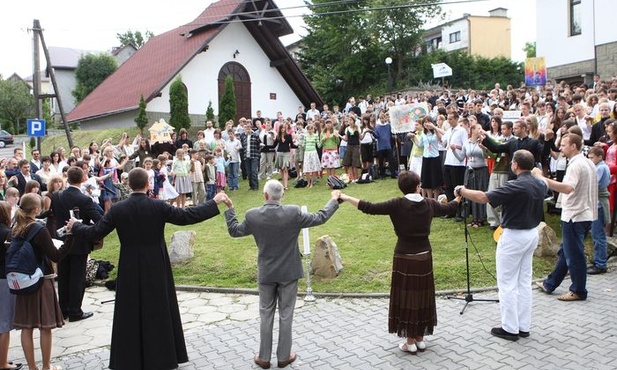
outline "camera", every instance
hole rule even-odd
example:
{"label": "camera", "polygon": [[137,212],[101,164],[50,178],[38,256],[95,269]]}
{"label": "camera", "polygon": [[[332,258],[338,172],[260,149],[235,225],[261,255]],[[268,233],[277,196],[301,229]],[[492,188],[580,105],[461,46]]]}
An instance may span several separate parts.
{"label": "camera", "polygon": [[64,226],[61,228],[56,230],[56,233],[59,238],[64,238],[62,237],[66,236],[67,232],[66,226]]}

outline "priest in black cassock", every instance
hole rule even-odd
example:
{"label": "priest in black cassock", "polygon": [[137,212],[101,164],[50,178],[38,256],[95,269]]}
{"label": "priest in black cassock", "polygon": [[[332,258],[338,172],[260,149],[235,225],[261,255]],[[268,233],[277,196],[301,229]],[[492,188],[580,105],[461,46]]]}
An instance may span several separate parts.
{"label": "priest in black cassock", "polygon": [[186,363],[188,359],[169,256],[167,251],[164,234],[165,224],[186,225],[198,223],[213,217],[219,214],[218,203],[230,201],[225,193],[219,193],[211,200],[199,206],[182,209],[171,206],[164,201],[148,198],[148,174],[143,168],[135,168],[129,172],[129,185],[133,191],[129,198],[112,206],[102,219],[94,225],[86,226],[73,219],[66,226],[75,235],[98,241],[116,229],[120,240],[120,250],[110,356],[109,368],[118,370],[127,369],[135,370],[142,369],[153,370],[176,369],[179,363]]}

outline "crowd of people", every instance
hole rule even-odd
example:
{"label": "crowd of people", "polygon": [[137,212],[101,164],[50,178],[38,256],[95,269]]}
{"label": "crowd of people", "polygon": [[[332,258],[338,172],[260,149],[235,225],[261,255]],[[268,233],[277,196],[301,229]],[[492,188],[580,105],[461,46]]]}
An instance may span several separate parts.
{"label": "crowd of people", "polygon": [[[254,362],[265,369],[270,366],[272,321],[277,299],[284,316],[292,315],[298,280],[302,276],[296,237],[301,228],[326,222],[344,201],[368,214],[390,214],[398,237],[394,252],[389,331],[407,339],[398,348],[414,353],[425,349],[424,334],[431,334],[436,323],[431,248],[428,237],[433,216],[451,217],[460,222],[471,216],[470,227],[504,228],[497,250],[497,268],[503,324],[490,333],[511,340],[529,336],[531,304],[531,258],[538,235],[533,231],[544,216],[543,203],[547,203],[549,212],[561,215],[563,240],[554,271],[537,286],[547,294],[556,290],[569,271],[572,284],[559,301],[586,300],[586,275],[607,272],[606,236],[614,222],[617,163],[617,78],[607,82],[597,78],[593,86],[558,84],[534,88],[495,87],[487,91],[461,90],[453,92],[446,89],[381,97],[350,98],[345,106],[299,107],[295,116],[285,118],[281,111],[271,120],[258,111],[255,117],[226,122],[220,130],[209,120],[193,141],[185,128],[172,135],[171,141],[151,142],[145,137],[123,134],[119,141],[91,142],[87,148],[56,149],[46,157],[34,148],[28,161],[20,147],[15,149],[12,157],[0,160],[0,237],[8,241],[12,235],[25,235],[43,220],[45,226],[38,230],[33,243],[38,258],[58,262],[58,297],[53,283],[56,274],[48,262],[45,266],[46,284],[30,299],[11,296],[1,282],[0,368],[19,369],[22,365],[7,362],[9,331],[14,328],[22,329],[22,344],[29,369],[35,369],[32,329],[39,329],[44,370],[57,368],[51,364],[51,330],[69,321],[86,320],[94,314],[81,309],[85,284],[85,267],[89,252],[111,231],[117,228],[122,245],[117,300],[127,302],[135,291],[146,289],[172,307],[177,306],[168,257],[151,261],[162,271],[155,286],[138,275],[123,281],[120,274],[132,275],[141,255],[165,245],[163,231],[145,240],[135,238],[134,230],[148,229],[155,218],[145,221],[133,212],[150,208],[162,231],[164,223],[187,224],[203,221],[219,213],[217,205],[224,202],[229,208],[225,215],[231,237],[254,235],[259,249],[259,277],[262,347]],[[307,214],[279,202],[293,178],[304,179],[306,188],[313,188],[322,176],[341,176],[343,172],[352,184],[368,174],[376,178],[397,178],[403,197],[380,203],[369,203],[335,191],[327,205],[319,213]],[[151,363],[128,353],[159,348],[147,342],[148,333],[130,326],[143,314],[116,305],[111,363],[118,367],[149,368]],[[166,335],[177,342],[154,359],[171,367],[187,360],[177,309],[166,313]],[[237,220],[229,194],[243,187],[257,192],[261,180],[267,180],[264,190],[266,205],[249,211],[243,223]],[[425,102],[429,113],[419,118],[410,132],[394,132],[390,123],[390,107]],[[282,339],[277,352],[280,365],[286,366],[297,358],[291,351],[291,318],[281,319]],[[281,243],[280,225],[270,225],[267,215],[280,213],[289,223],[289,240]],[[594,262],[587,268],[583,240],[590,230],[594,245]],[[75,235],[62,236],[59,229],[68,222]],[[288,262],[293,269],[260,268]],[[65,240],[60,250],[53,246],[51,238]],[[463,196],[471,202],[467,208],[457,206]],[[408,272],[424,271],[420,280]],[[158,318],[162,313],[154,309],[149,315]],[[128,201],[113,205],[133,193]],[[143,306],[157,306],[143,300]]]}

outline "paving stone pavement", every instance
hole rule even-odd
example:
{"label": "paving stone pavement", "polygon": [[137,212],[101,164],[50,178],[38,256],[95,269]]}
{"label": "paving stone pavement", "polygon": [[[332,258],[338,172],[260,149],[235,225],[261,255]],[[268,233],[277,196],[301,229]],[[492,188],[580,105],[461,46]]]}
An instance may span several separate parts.
{"label": "paving stone pavement", "polygon": [[[608,274],[588,276],[589,300],[581,302],[559,302],[556,297],[567,290],[569,279],[550,296],[534,288],[531,337],[514,342],[507,341],[491,336],[489,330],[501,322],[498,303],[475,301],[470,303],[464,313],[459,314],[466,301],[440,296],[437,301],[439,323],[433,336],[427,336],[427,351],[416,355],[401,352],[396,346],[402,340],[387,332],[387,298],[319,298],[314,302],[305,302],[299,297],[295,313],[292,350],[298,352],[298,359],[287,368],[294,369],[589,369],[615,369],[617,365],[617,270],[613,269]],[[179,370],[214,369],[258,369],[251,360],[258,349],[259,328],[257,296],[252,294],[191,292],[178,292],[190,362],[180,366]],[[72,323],[53,331],[53,362],[65,369],[106,369],[109,357],[109,346],[113,308],[113,293],[102,287],[92,287],[87,290],[84,307],[96,313],[92,319]],[[17,331],[11,334],[10,359],[24,362]],[[474,299],[497,299],[496,291],[473,293]],[[273,353],[273,368],[277,359]],[[40,362],[37,339],[37,358]],[[276,351],[276,333],[273,346]]]}

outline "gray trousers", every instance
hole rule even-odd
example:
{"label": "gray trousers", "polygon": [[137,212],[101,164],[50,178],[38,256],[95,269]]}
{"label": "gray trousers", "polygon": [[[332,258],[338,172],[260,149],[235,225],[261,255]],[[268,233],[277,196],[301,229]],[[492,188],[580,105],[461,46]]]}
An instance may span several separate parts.
{"label": "gray trousers", "polygon": [[[508,173],[500,173],[492,172],[489,179],[488,191],[494,190],[501,187],[508,181],[509,175]],[[493,208],[490,204],[486,203],[487,220],[490,226],[496,227],[500,226],[501,207]]]}
{"label": "gray trousers", "polygon": [[298,280],[273,283],[258,283],[259,295],[259,307],[261,323],[260,326],[260,343],[259,358],[266,361],[270,361],[272,352],[273,328],[274,319],[277,303],[279,308],[279,333],[277,349],[277,359],[280,361],[288,359],[291,351],[292,337],[292,324],[295,305],[297,294]]}

